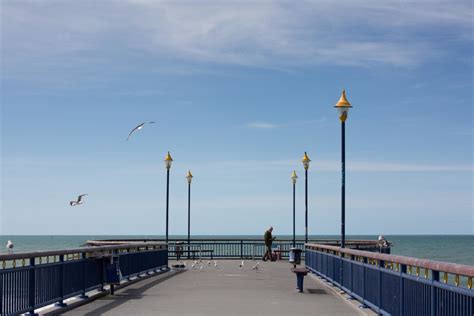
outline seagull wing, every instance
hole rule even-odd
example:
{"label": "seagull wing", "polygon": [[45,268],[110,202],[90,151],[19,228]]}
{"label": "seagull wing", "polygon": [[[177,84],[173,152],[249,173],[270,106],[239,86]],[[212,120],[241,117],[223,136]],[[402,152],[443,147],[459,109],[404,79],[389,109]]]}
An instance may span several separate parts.
{"label": "seagull wing", "polygon": [[140,129],[144,126],[145,123],[142,123],[140,124],[134,128],[132,130],[129,134],[127,138],[127,140],[129,139],[134,132]]}
{"label": "seagull wing", "polygon": [[82,194],[78,196],[77,202],[78,202],[82,201],[83,197],[89,194]]}

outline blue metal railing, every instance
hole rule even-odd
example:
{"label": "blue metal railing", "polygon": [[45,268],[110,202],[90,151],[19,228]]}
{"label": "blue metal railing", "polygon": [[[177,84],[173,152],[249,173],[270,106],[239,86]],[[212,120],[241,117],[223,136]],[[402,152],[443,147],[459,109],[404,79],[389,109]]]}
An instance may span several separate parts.
{"label": "blue metal railing", "polygon": [[[388,255],[318,244],[307,244],[305,249],[306,255],[305,264],[308,269],[342,289],[365,305],[383,315],[406,315],[420,316],[424,315],[437,316],[445,315],[454,316],[474,316],[474,290],[472,290],[472,279],[474,275],[474,267],[470,266],[438,262],[398,256]],[[443,279],[439,280],[442,273]]]}
{"label": "blue metal railing", "polygon": [[[192,257],[199,257],[199,255],[206,257],[234,259],[255,258],[261,258],[265,252],[265,245],[263,239],[234,239],[230,238],[226,239],[205,238],[201,239],[191,239],[189,245],[187,239],[177,239],[169,238],[169,258],[176,258],[177,249],[181,254],[181,258],[187,258],[188,254]],[[347,247],[372,251],[379,251],[380,249],[377,245],[377,241],[365,240],[350,240],[345,242]],[[124,239],[120,240],[91,240],[86,243],[90,245],[102,245],[133,242],[155,242],[159,241],[164,242],[164,239]],[[277,240],[273,242],[273,248],[280,251],[282,258],[288,258],[290,249],[293,245],[291,240]],[[310,242],[319,243],[338,246],[339,240],[316,240]],[[304,240],[300,240],[295,241],[295,246],[300,249],[304,249]],[[389,247],[385,249],[389,251]]]}
{"label": "blue metal railing", "polygon": [[153,271],[157,271],[166,268],[168,263],[167,247],[160,243],[135,244],[81,248],[66,250],[11,254],[0,254],[0,316],[17,315],[23,313],[35,314],[33,310],[56,303],[63,306],[65,299],[80,295],[85,298],[87,292],[93,290],[104,290],[105,280],[105,266],[110,260],[111,256],[118,257],[122,279],[128,278]]}

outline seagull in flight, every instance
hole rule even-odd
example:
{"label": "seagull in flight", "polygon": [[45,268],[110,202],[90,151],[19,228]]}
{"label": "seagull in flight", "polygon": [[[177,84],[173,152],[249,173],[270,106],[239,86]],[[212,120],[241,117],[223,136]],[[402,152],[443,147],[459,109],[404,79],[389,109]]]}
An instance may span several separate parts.
{"label": "seagull in flight", "polygon": [[144,125],[148,123],[149,124],[154,124],[155,122],[151,121],[153,122],[144,122],[140,124],[134,128],[132,129],[127,138],[127,142],[128,141],[130,137],[131,137],[134,132],[141,130],[144,126]]}
{"label": "seagull in flight", "polygon": [[70,201],[70,206],[74,206],[78,205],[83,204],[84,200],[83,202],[83,197],[89,194],[82,194],[80,195],[79,195],[76,201]]}
{"label": "seagull in flight", "polygon": [[13,251],[14,245],[11,240],[8,240],[6,246],[7,249],[9,254],[11,254]]}

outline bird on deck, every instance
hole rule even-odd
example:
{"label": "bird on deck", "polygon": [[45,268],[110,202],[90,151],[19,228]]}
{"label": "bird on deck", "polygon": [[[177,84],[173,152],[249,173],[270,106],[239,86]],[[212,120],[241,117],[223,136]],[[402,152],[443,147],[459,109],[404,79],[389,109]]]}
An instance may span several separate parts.
{"label": "bird on deck", "polygon": [[201,263],[200,267],[200,271],[203,271],[203,265]]}
{"label": "bird on deck", "polygon": [[83,204],[84,200],[83,202],[83,197],[89,194],[82,194],[78,196],[76,201],[70,201],[70,206],[74,206],[78,205]]}
{"label": "bird on deck", "polygon": [[13,252],[14,245],[11,240],[8,240],[6,246],[7,249],[10,254]]}
{"label": "bird on deck", "polygon": [[218,268],[218,264],[217,261],[214,261],[214,267],[217,268]]}
{"label": "bird on deck", "polygon": [[[134,128],[132,129],[127,138],[127,142],[132,135],[134,133],[137,131],[141,130],[145,125],[146,124],[147,124],[147,122],[144,122],[138,125]],[[148,125],[149,124],[153,124],[156,122],[148,122]]]}
{"label": "bird on deck", "polygon": [[258,271],[259,269],[259,262],[257,262],[252,268],[252,270],[254,270]]}
{"label": "bird on deck", "polygon": [[244,261],[242,260],[239,266],[240,269],[243,269],[244,267]]}
{"label": "bird on deck", "polygon": [[193,269],[196,267],[197,263],[197,261],[194,261],[191,267]]}
{"label": "bird on deck", "polygon": [[209,261],[207,262],[208,266],[211,266],[211,261]]}

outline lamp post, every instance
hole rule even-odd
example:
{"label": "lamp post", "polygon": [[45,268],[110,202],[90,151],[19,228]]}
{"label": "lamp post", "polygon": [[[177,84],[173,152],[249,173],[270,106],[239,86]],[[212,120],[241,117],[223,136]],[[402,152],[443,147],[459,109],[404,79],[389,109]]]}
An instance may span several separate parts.
{"label": "lamp post", "polygon": [[189,170],[187,175],[186,177],[188,184],[188,259],[190,256],[190,215],[190,205],[191,189],[191,185],[193,176],[190,170]]}
{"label": "lamp post", "polygon": [[339,118],[341,122],[341,169],[342,173],[341,194],[341,247],[344,248],[345,246],[345,122],[347,118],[349,109],[352,107],[348,100],[347,101],[345,90],[343,90],[340,98],[335,107],[338,110]]}
{"label": "lamp post", "polygon": [[170,170],[172,163],[173,160],[171,156],[169,150],[164,160],[166,169],[167,169],[167,177],[166,196],[166,243],[168,243],[169,231],[169,178]]}
{"label": "lamp post", "polygon": [[298,177],[297,176],[296,171],[293,171],[291,178],[292,179],[293,187],[293,241],[293,247],[295,247],[295,188],[296,182]]}
{"label": "lamp post", "polygon": [[309,242],[308,241],[308,174],[309,164],[311,161],[306,152],[305,151],[302,161],[305,171],[305,243]]}

